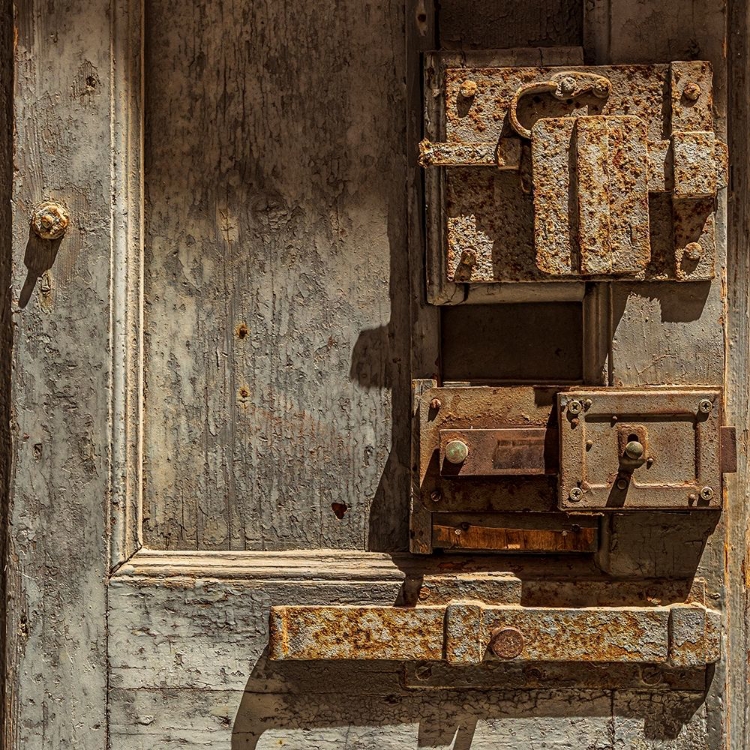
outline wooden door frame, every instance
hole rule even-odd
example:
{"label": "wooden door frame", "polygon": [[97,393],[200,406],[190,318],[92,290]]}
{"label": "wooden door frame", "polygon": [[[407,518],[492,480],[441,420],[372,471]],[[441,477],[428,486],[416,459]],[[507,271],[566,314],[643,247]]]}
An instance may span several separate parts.
{"label": "wooden door frame", "polygon": [[[52,591],[49,602],[27,588],[25,581],[40,581],[52,568],[68,587],[85,586],[79,569],[66,569],[68,557],[48,548],[40,561],[40,545],[29,541],[29,527],[40,532],[44,542],[50,541],[55,520],[50,492],[57,467],[39,463],[17,417],[37,399],[49,398],[58,442],[78,440],[50,383],[36,390],[28,381],[44,371],[45,353],[31,350],[32,337],[50,333],[50,320],[38,315],[30,326],[15,321],[14,377],[11,389],[9,360],[0,364],[2,427],[0,431],[0,489],[3,493],[3,593],[7,593],[2,649],[5,680],[3,746],[11,750],[42,731],[37,709],[20,699],[16,687],[45,664],[50,670],[41,681],[38,694],[55,702],[54,716],[44,718],[49,743],[68,736],[70,716],[83,715],[97,731],[80,730],[77,748],[106,747],[107,658],[95,642],[107,637],[106,581],[157,581],[177,574],[262,580],[315,579],[400,582],[402,567],[391,555],[361,552],[258,553],[254,552],[165,552],[144,550],[141,545],[141,444],[143,380],[143,235],[142,186],[143,82],[142,49],[143,3],[139,0],[116,0],[112,3],[75,0],[68,5],[69,18],[90,18],[74,42],[55,48],[54,28],[73,37],[64,20],[48,16],[48,4],[31,0],[15,9],[22,54],[32,52],[35,59],[34,102],[52,101],[55,121],[63,124],[78,115],[76,97],[70,98],[68,65],[90,60],[105,97],[83,92],[76,96],[91,96],[92,117],[105,117],[113,164],[101,164],[98,174],[106,183],[90,212],[107,225],[82,240],[81,258],[110,266],[106,280],[101,274],[92,281],[101,295],[109,295],[111,318],[107,326],[111,351],[109,433],[94,441],[105,476],[86,482],[76,509],[89,512],[77,542],[91,546],[81,552],[96,564],[103,595],[86,610],[66,601],[58,616],[76,618],[69,659],[89,662],[92,684],[70,686],[70,672],[51,662],[35,632],[34,612],[54,622],[57,593]],[[729,128],[732,175],[729,195],[727,389],[729,417],[739,430],[739,472],[729,480],[727,571],[729,625],[726,636],[728,747],[739,748],[746,742],[748,719],[747,619],[748,615],[746,560],[748,516],[750,385],[747,344],[750,333],[750,213],[750,150],[745,135],[750,129],[750,9],[748,0],[731,0],[729,7]],[[11,275],[11,258],[22,279],[28,203],[89,179],[88,163],[76,174],[76,153],[83,159],[87,143],[53,140],[55,146],[76,152],[67,156],[67,171],[36,175],[21,170],[14,196],[15,249],[11,255],[8,222],[2,222],[0,279]],[[13,11],[8,1],[0,9],[0,218],[10,219],[13,59],[10,17]],[[0,339],[9,345],[15,302],[8,283],[2,282],[3,306],[0,318]],[[414,339],[436,327],[435,315],[413,302]],[[419,191],[410,190],[410,232],[420,245]],[[436,353],[428,345],[415,351],[412,372],[420,372]],[[56,317],[60,326],[81,315],[77,296]],[[47,481],[29,503],[21,490],[42,473]],[[413,52],[431,47],[431,32],[407,39]],[[28,60],[16,59],[17,85],[27,85]],[[412,110],[418,91],[419,68],[410,64]],[[413,264],[412,288],[421,288],[422,270],[419,260]],[[422,2],[408,0],[407,13],[425,12]],[[99,508],[111,519],[108,539],[104,519],[95,518]],[[412,141],[420,127],[411,114],[409,121]],[[17,153],[29,145],[22,134],[16,142]],[[95,241],[110,237],[112,246],[98,247]],[[59,344],[75,354],[73,340]],[[92,394],[87,401],[93,412],[98,401]],[[28,513],[36,516],[30,525],[21,522]],[[105,194],[115,197],[111,205],[100,197]]]}

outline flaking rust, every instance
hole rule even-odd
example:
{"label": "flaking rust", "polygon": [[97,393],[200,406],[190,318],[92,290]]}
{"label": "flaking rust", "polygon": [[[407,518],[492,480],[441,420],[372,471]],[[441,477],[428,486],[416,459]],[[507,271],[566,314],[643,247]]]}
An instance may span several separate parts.
{"label": "flaking rust", "polygon": [[[436,76],[427,96],[439,87],[442,110],[421,146],[421,165],[442,168],[442,230],[432,235],[442,247],[444,281],[463,283],[619,278],[686,281],[712,279],[715,272],[715,200],[717,191],[726,185],[726,147],[716,139],[713,129],[712,69],[708,62],[590,67],[475,67],[435,53],[427,63]],[[464,262],[471,250],[472,264]]]}

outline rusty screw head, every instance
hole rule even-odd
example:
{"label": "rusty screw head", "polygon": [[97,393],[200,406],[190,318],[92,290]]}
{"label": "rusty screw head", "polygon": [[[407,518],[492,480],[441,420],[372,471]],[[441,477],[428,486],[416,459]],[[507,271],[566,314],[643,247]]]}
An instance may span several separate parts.
{"label": "rusty screw head", "polygon": [[700,260],[704,253],[703,248],[699,242],[690,242],[685,246],[683,254],[684,257],[691,261],[696,262]]}
{"label": "rusty screw head", "polygon": [[702,399],[699,403],[699,411],[702,413],[707,414],[711,412],[713,407],[713,402],[709,399]]}
{"label": "rusty screw head", "polygon": [[582,489],[578,487],[572,487],[569,493],[569,501],[576,503],[580,501],[583,495]]}
{"label": "rusty screw head", "polygon": [[568,412],[573,415],[579,414],[583,409],[583,405],[580,401],[576,400],[571,400],[567,405]]}
{"label": "rusty screw head", "polygon": [[683,95],[688,101],[695,102],[698,100],[701,94],[701,88],[697,83],[693,82],[689,82],[683,89]]}
{"label": "rusty screw head", "polygon": [[616,487],[620,490],[624,490],[627,489],[628,483],[627,479],[623,478],[619,478],[616,483]]}
{"label": "rusty screw head", "polygon": [[453,464],[461,464],[466,460],[469,450],[467,445],[463,441],[457,440],[452,440],[445,446],[445,456],[446,460]]}
{"label": "rusty screw head", "polygon": [[644,448],[642,444],[638,441],[631,441],[626,444],[625,450],[625,454],[629,459],[634,460],[638,460],[642,458],[644,452]]}
{"label": "rusty screw head", "polygon": [[596,82],[593,88],[593,93],[596,97],[601,98],[605,98],[609,96],[610,90],[610,86],[609,81],[604,79]]}
{"label": "rusty screw head", "polygon": [[524,636],[518,629],[509,627],[497,628],[492,631],[490,643],[490,648],[494,655],[502,659],[511,659],[520,655],[524,646]]}
{"label": "rusty screw head", "polygon": [[441,401],[437,398],[433,398],[430,402],[429,406],[432,410],[436,411],[440,409],[442,405]]}
{"label": "rusty screw head", "polygon": [[439,502],[442,498],[442,493],[438,490],[433,490],[430,495],[430,497],[431,501],[435,503]]}
{"label": "rusty screw head", "polygon": [[37,206],[34,210],[31,217],[31,226],[36,235],[42,239],[51,240],[59,239],[64,235],[68,227],[70,221],[68,212],[66,208],[60,204],[52,201],[45,201]]}
{"label": "rusty screw head", "polygon": [[478,87],[476,81],[470,80],[464,80],[460,87],[460,93],[462,97],[467,98],[473,98],[476,94]]}
{"label": "rusty screw head", "polygon": [[705,501],[709,501],[714,497],[714,492],[712,488],[707,486],[701,489],[700,494],[701,499]]}

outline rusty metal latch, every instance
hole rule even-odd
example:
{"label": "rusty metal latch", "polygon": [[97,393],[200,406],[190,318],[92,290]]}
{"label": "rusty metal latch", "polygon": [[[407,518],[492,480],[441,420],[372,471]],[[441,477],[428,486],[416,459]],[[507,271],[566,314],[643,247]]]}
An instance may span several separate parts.
{"label": "rusty metal latch", "polygon": [[[420,146],[420,164],[425,167],[451,167],[427,185],[432,202],[442,201],[442,216],[432,215],[443,226],[430,234],[444,258],[444,279],[451,284],[623,277],[653,280],[670,279],[681,281],[712,279],[715,272],[715,203],[718,190],[727,184],[727,149],[714,134],[711,65],[706,62],[676,62],[666,65],[541,68],[475,68],[444,60],[438,53],[428,61],[426,104],[427,137]],[[493,167],[500,172],[470,175],[468,167]]]}
{"label": "rusty metal latch", "polygon": [[716,662],[720,657],[720,614],[699,604],[678,604],[670,606],[602,608],[557,608],[492,605],[480,601],[464,600],[437,606],[398,607],[390,606],[273,606],[270,615],[270,658],[277,660],[412,660],[445,661],[455,664],[478,664],[489,659],[523,662],[635,662],[690,667]]}

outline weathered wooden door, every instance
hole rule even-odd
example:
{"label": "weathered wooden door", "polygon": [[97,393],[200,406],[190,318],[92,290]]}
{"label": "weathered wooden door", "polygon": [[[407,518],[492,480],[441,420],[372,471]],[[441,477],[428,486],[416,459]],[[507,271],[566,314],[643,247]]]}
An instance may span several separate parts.
{"label": "weathered wooden door", "polygon": [[[715,0],[441,0],[282,3],[265,0],[29,0],[1,5],[2,330],[3,430],[5,641],[4,748],[454,748],[741,748],[746,746],[745,534],[747,513],[748,339],[748,145],[750,90],[746,3]],[[573,124],[574,104],[528,132],[522,122],[556,92],[572,96],[582,66],[655,65],[632,73],[673,117],[664,152],[616,151],[616,135],[637,133],[641,89],[603,125]],[[607,198],[608,238],[637,210],[652,233],[629,229],[633,253],[611,279],[601,277],[600,233],[585,241],[597,179],[612,182],[620,163],[590,157],[586,139],[609,138],[605,151],[646,165],[622,195]],[[546,231],[538,216],[577,214],[574,277],[523,286],[513,273],[559,273],[561,266],[533,257]],[[604,506],[580,473],[588,450],[606,465],[596,439],[576,442],[561,432],[606,423],[623,451]],[[712,486],[643,494],[640,508],[628,506],[641,466],[693,466],[673,446],[689,447],[699,479],[713,465]],[[498,82],[464,73],[499,65],[535,85],[516,124],[479,106]],[[674,202],[682,148],[714,182],[685,189],[712,240],[688,249]],[[549,179],[578,170],[578,202],[543,186],[545,122],[579,140],[576,160],[553,162]],[[457,109],[453,126],[476,135],[512,124],[523,143],[492,139],[469,154],[448,148],[418,144],[445,136],[446,101]],[[738,472],[720,477],[715,449],[721,425],[738,428]],[[666,271],[643,272],[663,229],[680,247]],[[707,137],[730,146],[729,190],[720,168],[700,159]],[[687,91],[677,74],[693,61],[710,63],[714,74]],[[697,105],[705,115],[701,127],[676,127],[676,108]],[[568,73],[538,92],[538,66]],[[671,388],[668,427],[660,427],[665,387]],[[440,159],[464,160],[448,180]],[[517,266],[505,263],[508,244],[518,248]],[[699,437],[679,444],[686,424]]]}

